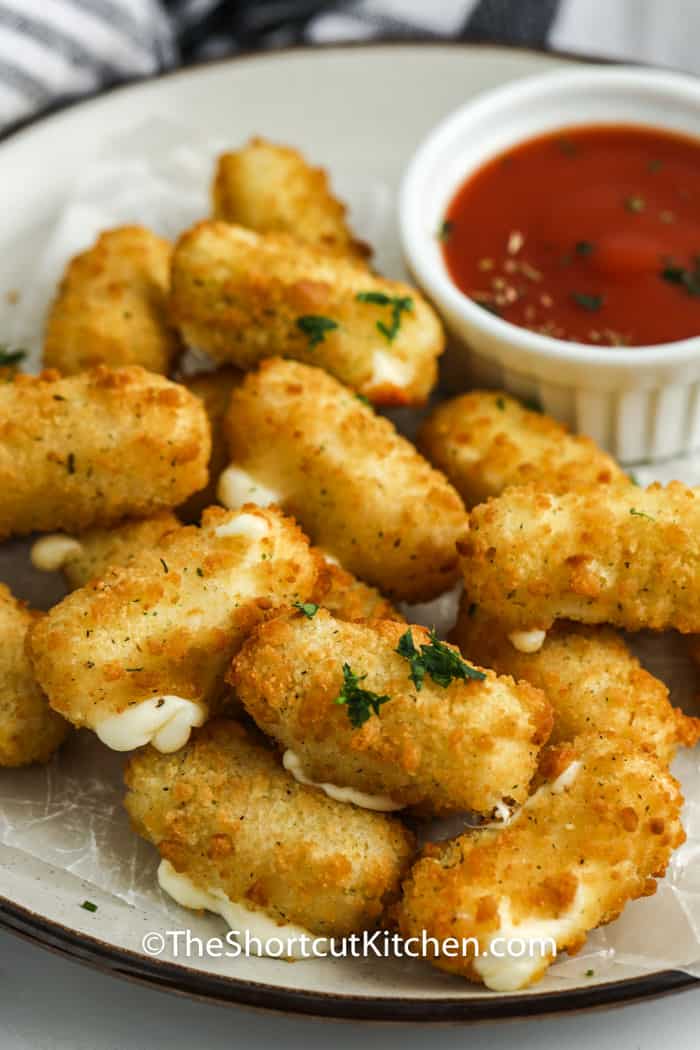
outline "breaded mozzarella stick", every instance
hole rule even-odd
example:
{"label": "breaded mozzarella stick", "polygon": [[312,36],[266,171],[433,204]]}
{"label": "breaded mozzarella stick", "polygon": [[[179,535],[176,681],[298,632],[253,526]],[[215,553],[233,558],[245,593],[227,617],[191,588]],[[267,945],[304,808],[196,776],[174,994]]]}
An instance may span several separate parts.
{"label": "breaded mozzarella stick", "polygon": [[[559,952],[580,950],[589,931],[616,918],[629,900],[653,894],[673,851],[685,838],[680,819],[682,799],[677,782],[653,757],[618,736],[580,736],[571,745],[546,750],[541,765],[541,785],[506,826],[492,825],[426,848],[404,885],[398,924],[404,937],[420,937],[423,931],[439,941],[442,950],[431,958],[433,965],[503,993],[525,988],[539,980]],[[448,937],[456,939],[458,950],[447,944]]]}
{"label": "breaded mozzarella stick", "polygon": [[136,364],[156,373],[168,373],[182,345],[168,318],[167,307],[172,245],[141,226],[123,226],[103,232],[90,249],[74,257],[68,264],[49,314],[46,328],[43,359],[46,368],[56,368],[65,375],[74,374],[99,364],[118,366]]}
{"label": "breaded mozzarella stick", "polygon": [[62,571],[70,590],[85,586],[89,581],[104,575],[111,567],[126,567],[157,546],[166,534],[182,526],[179,521],[171,511],[163,511],[151,518],[139,519],[130,519],[112,528],[94,528],[75,536],[58,533],[44,535],[34,543],[31,550],[31,557],[34,567],[42,571]]}
{"label": "breaded mozzarella stick", "polygon": [[538,753],[551,729],[551,711],[543,695],[531,686],[470,667],[456,650],[434,640],[425,629],[383,620],[365,624],[341,622],[320,608],[313,616],[290,612],[257,628],[235,658],[229,680],[256,725],[286,748],[284,765],[304,783],[313,783],[335,796],[370,808],[391,810],[414,805],[428,815],[471,809],[487,815],[507,801],[523,802],[536,767]]}
{"label": "breaded mozzarella stick", "polygon": [[460,498],[441,473],[435,471],[391,425],[325,372],[296,362],[274,359],[266,362],[233,391],[225,426],[232,466],[220,476],[219,498],[226,506],[237,506],[248,500],[259,503],[277,502],[296,517],[314,543],[339,560],[342,566],[390,597],[411,602],[429,600],[453,586],[457,575],[456,542],[466,533],[467,517]]}
{"label": "breaded mozzarella stick", "polygon": [[248,631],[276,605],[306,600],[314,589],[316,564],[305,537],[292,521],[276,511],[251,506],[233,514],[214,507],[204,514],[202,528],[184,527],[164,536],[157,547],[127,568],[111,570],[106,576],[69,595],[38,624],[31,637],[31,653],[36,674],[53,707],[76,725],[92,728],[106,745],[116,750],[130,750],[150,742],[161,751],[175,751],[187,741],[192,726],[201,725],[224,695],[224,672]]}
{"label": "breaded mozzarella stick", "polygon": [[420,293],[409,285],[378,277],[352,259],[334,256],[282,234],[258,234],[242,227],[219,222],[202,222],[179,238],[173,258],[171,316],[187,345],[208,352],[214,359],[248,370],[276,353],[317,365],[377,404],[423,404],[437,379],[437,359],[445,346],[441,321]]}
{"label": "breaded mozzarella stick", "polygon": [[517,650],[496,623],[463,599],[458,621],[450,638],[468,658],[482,663],[500,673],[526,680],[544,692],[553,708],[554,720],[550,744],[568,742],[583,732],[597,731],[618,734],[652,753],[665,765],[671,762],[678,746],[694,747],[700,736],[700,719],[690,717],[671,705],[667,687],[642,667],[615,629],[604,626],[587,626],[561,622],[552,627],[539,651],[529,654]]}
{"label": "breaded mozzarella stick", "polygon": [[48,701],[35,680],[26,650],[27,633],[43,614],[28,610],[23,603],[14,598],[10,591],[4,584],[0,584],[0,635],[2,639],[0,646],[0,767],[12,767],[47,762],[64,741],[69,728],[68,723],[49,707]]}
{"label": "breaded mozzarella stick", "polygon": [[560,617],[586,623],[607,623],[631,630],[675,628],[683,633],[700,632],[700,494],[674,481],[664,488],[656,483],[645,490],[628,484],[579,489],[558,495],[549,494],[534,486],[515,487],[471,511],[469,536],[459,544],[467,598],[500,624],[507,633],[516,633],[515,644],[531,646],[527,634],[537,634],[540,645],[548,628]]}
{"label": "breaded mozzarella stick", "polygon": [[38,377],[22,375],[0,387],[0,538],[37,531],[81,531],[97,525],[109,526],[128,516],[145,517],[174,506],[205,484],[210,447],[209,426],[202,403],[180,385],[135,366],[112,370],[102,367],[64,379],[49,371]]}
{"label": "breaded mozzarella stick", "polygon": [[136,831],[157,847],[163,859],[159,871],[160,886],[184,906],[218,912],[239,932],[249,931],[260,937],[288,938],[305,934],[340,937],[377,926],[387,904],[397,897],[401,880],[414,854],[414,838],[397,820],[344,805],[299,784],[282,769],[275,755],[238,723],[217,719],[195,734],[186,748],[175,756],[164,756],[150,748],[131,758],[125,778],[129,790],[125,804]]}
{"label": "breaded mozzarella stick", "polygon": [[405,617],[376,589],[366,584],[338,565],[328,560],[318,551],[319,559],[319,573],[312,600],[327,610],[338,619],[351,621],[365,619],[384,619],[405,622]]}
{"label": "breaded mozzarella stick", "polygon": [[620,467],[589,438],[570,434],[567,428],[547,415],[527,409],[517,400],[500,391],[473,391],[440,404],[419,431],[418,445],[429,460],[445,473],[470,508],[502,492],[508,486],[534,482],[551,491],[565,491],[575,485],[605,483],[626,478]]}
{"label": "breaded mozzarella stick", "polygon": [[332,195],[327,174],[323,169],[311,167],[299,151],[286,146],[277,145],[257,136],[238,150],[225,153],[219,157],[212,189],[213,218],[250,228],[258,233],[283,232],[322,250],[363,260],[370,254],[368,247],[354,238],[345,220],[346,207]]}

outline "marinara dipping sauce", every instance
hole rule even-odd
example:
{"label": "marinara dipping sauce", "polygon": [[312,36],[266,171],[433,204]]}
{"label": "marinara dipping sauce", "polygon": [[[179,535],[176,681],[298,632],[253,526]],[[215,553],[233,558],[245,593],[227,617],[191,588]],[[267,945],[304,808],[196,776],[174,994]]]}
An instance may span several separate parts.
{"label": "marinara dipping sauce", "polygon": [[496,157],[467,179],[452,200],[439,233],[448,270],[456,286],[476,302],[514,324],[557,338],[591,344],[629,346],[665,343],[700,335],[700,141],[643,126],[582,126],[531,139]]}

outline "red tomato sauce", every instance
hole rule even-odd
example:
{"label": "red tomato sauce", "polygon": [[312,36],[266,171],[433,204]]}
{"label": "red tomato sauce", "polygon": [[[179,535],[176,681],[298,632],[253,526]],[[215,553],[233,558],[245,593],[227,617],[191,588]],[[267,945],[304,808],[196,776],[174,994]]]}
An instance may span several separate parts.
{"label": "red tomato sauce", "polygon": [[462,185],[449,206],[439,233],[449,274],[458,288],[479,304],[515,324],[560,339],[600,345],[639,345],[664,343],[700,335],[700,141],[650,128],[630,126],[590,126],[559,131],[529,140],[491,160]]}

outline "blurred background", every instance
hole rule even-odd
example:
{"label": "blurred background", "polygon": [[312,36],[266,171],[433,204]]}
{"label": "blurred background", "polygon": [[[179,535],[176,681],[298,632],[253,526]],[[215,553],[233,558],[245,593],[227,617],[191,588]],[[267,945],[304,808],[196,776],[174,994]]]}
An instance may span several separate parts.
{"label": "blurred background", "polygon": [[129,80],[152,76],[181,66],[251,50],[379,39],[436,39],[477,40],[572,52],[591,56],[640,61],[700,72],[700,0],[354,0],[326,3],[315,0],[25,0],[0,0],[0,131],[7,132],[20,122],[65,102]]}

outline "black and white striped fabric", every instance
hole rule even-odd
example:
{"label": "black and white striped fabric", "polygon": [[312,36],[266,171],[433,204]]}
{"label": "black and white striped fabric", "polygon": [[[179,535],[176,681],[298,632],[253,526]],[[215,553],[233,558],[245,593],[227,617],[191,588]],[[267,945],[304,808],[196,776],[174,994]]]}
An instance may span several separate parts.
{"label": "black and white striped fabric", "polygon": [[322,43],[382,38],[450,38],[488,40],[651,62],[700,72],[700,0],[335,0],[65,0],[0,0],[0,131],[55,104],[125,80],[154,75],[175,66],[252,49],[281,47],[303,42]]}

